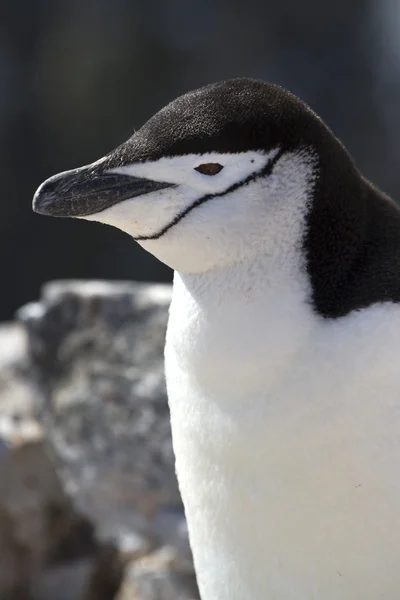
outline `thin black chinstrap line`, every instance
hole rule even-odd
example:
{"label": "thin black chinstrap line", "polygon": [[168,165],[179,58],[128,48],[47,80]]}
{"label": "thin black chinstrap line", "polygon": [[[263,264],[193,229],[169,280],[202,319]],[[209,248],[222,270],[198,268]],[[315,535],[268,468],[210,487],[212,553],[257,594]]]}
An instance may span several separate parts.
{"label": "thin black chinstrap line", "polygon": [[147,240],[155,240],[161,237],[170,229],[177,224],[189,213],[195,208],[214,198],[223,196],[261,177],[271,175],[273,168],[284,153],[284,149],[280,149],[276,156],[267,163],[261,170],[251,174],[243,180],[233,184],[223,192],[212,194],[208,194],[201,197],[179,214],[168,224],[157,233],[147,236],[138,236],[134,238],[136,241]]}

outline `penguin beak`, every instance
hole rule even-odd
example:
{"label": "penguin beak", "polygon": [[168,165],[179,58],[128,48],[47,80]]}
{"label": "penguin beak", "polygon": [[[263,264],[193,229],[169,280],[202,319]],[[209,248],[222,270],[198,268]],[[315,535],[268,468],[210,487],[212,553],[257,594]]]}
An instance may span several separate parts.
{"label": "penguin beak", "polygon": [[60,173],[48,179],[39,187],[34,196],[33,203],[33,210],[43,215],[59,217],[82,217],[98,213],[115,204],[132,198],[170,187],[174,187],[174,184],[158,182],[132,176],[100,171],[98,165],[91,165]]}

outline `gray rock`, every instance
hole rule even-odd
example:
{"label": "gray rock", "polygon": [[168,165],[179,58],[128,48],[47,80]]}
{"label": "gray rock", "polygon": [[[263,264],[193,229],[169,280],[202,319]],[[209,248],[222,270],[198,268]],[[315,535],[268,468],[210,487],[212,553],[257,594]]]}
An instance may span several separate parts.
{"label": "gray rock", "polygon": [[41,422],[55,458],[59,474],[78,511],[94,523],[97,537],[115,543],[126,556],[140,556],[161,545],[172,545],[191,562],[182,505],[175,476],[169,417],[164,378],[163,351],[171,289],[169,285],[94,282],[57,282],[45,286],[40,302],[23,307],[18,316],[27,329],[32,373],[41,397]]}
{"label": "gray rock", "polygon": [[31,600],[85,600],[85,591],[94,569],[92,557],[86,557],[73,560],[60,564],[55,565],[44,570],[33,579],[30,589],[30,594]]}
{"label": "gray rock", "polygon": [[175,550],[170,547],[165,547],[160,550],[137,561],[133,562],[126,571],[124,580],[116,600],[195,600],[199,599],[199,594],[193,568],[182,562]]}
{"label": "gray rock", "polygon": [[42,433],[36,417],[36,391],[30,376],[27,349],[27,335],[23,326],[15,323],[0,324],[0,456],[7,448],[17,446],[28,441],[35,441],[41,439]]}
{"label": "gray rock", "polygon": [[90,554],[94,548],[93,530],[88,521],[77,515],[64,491],[45,446],[41,429],[36,419],[36,391],[30,376],[27,352],[27,339],[23,328],[17,324],[0,326],[0,599],[5,600],[32,600],[31,586],[38,576],[53,564],[79,555]]}

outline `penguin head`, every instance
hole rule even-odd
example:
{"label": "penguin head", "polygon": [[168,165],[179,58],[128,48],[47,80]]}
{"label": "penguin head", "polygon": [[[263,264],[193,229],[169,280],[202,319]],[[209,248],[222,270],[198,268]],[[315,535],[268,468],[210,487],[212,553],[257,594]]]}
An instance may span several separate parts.
{"label": "penguin head", "polygon": [[33,205],[35,211],[45,215],[78,217],[112,225],[126,232],[160,260],[178,271],[199,272],[241,261],[258,252],[269,253],[279,256],[301,243],[305,222],[325,156],[346,152],[323,123],[303,102],[278,86],[251,79],[235,79],[207,86],[181,96],[156,114],[127,141],[103,158],[90,165],[55,175],[43,183],[36,192]]}

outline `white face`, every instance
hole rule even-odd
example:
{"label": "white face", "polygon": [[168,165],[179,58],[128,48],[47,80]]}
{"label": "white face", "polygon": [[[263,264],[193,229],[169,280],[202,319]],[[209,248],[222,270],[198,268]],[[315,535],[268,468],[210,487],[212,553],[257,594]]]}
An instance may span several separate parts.
{"label": "white face", "polygon": [[[279,147],[267,152],[255,151],[232,154],[207,153],[202,155],[193,154],[166,158],[114,168],[110,172],[175,184],[174,186],[120,202],[98,213],[83,218],[113,225],[134,237],[143,247],[172,268],[185,272],[200,272],[242,260],[260,250],[259,246],[278,242],[277,219],[281,220],[286,207],[291,211],[305,210],[304,191],[312,174],[312,161],[307,154],[284,154],[275,164],[272,174],[260,177],[256,176],[278,155]],[[201,165],[210,163],[222,165],[222,169],[215,175],[202,174],[195,169]],[[299,194],[300,200],[291,207],[287,194]],[[289,220],[300,217],[291,213]]]}

